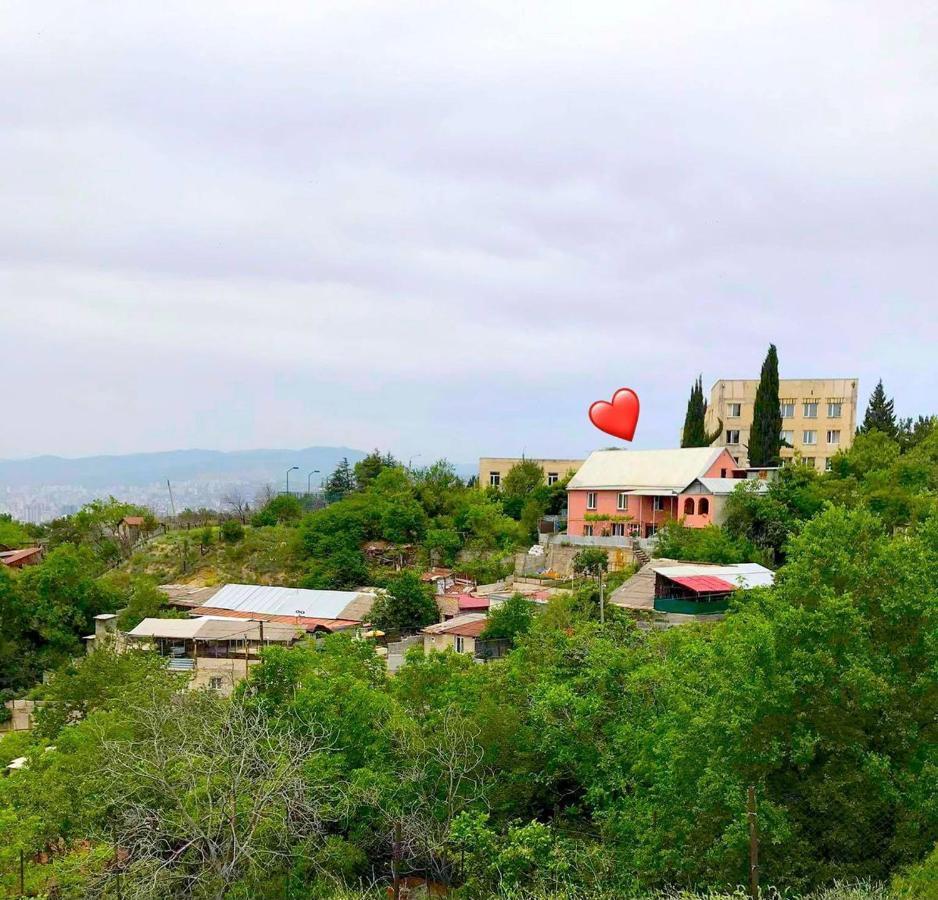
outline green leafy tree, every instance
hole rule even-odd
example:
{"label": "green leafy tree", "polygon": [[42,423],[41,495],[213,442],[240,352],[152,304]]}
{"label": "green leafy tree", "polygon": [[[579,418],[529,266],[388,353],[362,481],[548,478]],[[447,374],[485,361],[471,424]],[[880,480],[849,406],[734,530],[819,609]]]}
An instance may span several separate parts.
{"label": "green leafy tree", "polygon": [[577,574],[598,577],[607,571],[609,566],[608,554],[602,549],[598,547],[587,547],[575,553],[572,563],[573,571]]}
{"label": "green leafy tree", "polygon": [[913,421],[912,417],[899,420],[897,439],[902,452],[906,452],[915,448],[938,429],[938,416],[919,416]]}
{"label": "green leafy tree", "polygon": [[294,494],[281,494],[274,497],[252,516],[251,524],[257,527],[288,524],[293,524],[299,521],[303,513],[302,503]]}
{"label": "green leafy tree", "polygon": [[524,598],[522,594],[515,593],[500,605],[493,608],[490,611],[485,629],[481,636],[484,639],[501,639],[508,640],[513,643],[521,636],[528,633],[534,618],[534,612],[531,602]]}
{"label": "green leafy tree", "polygon": [[757,561],[762,556],[746,538],[735,538],[725,529],[716,525],[711,525],[701,528],[688,527],[678,522],[671,521],[667,523],[658,533],[658,539],[655,549],[656,555],[672,559],[723,564]]}
{"label": "green leafy tree", "polygon": [[859,433],[868,433],[874,430],[878,431],[893,439],[898,437],[899,431],[894,410],[894,400],[886,396],[881,378],[877,383],[870,398],[863,422],[859,429]]}
{"label": "green leafy tree", "polygon": [[376,449],[355,464],[353,474],[356,490],[367,490],[371,485],[385,469],[396,468],[399,464],[390,453],[382,455],[380,451]]}
{"label": "green leafy tree", "polygon": [[771,344],[762,367],[753,407],[753,421],[750,431],[749,443],[747,447],[750,466],[776,466],[780,464],[781,430],[782,422],[779,395],[778,357],[775,345]]}
{"label": "green leafy tree", "polygon": [[13,519],[11,515],[6,513],[0,513],[0,545],[14,549],[30,545],[33,541],[25,527],[19,522]]}
{"label": "green leafy tree", "polygon": [[405,570],[389,582],[386,590],[380,593],[374,604],[371,614],[371,621],[379,629],[390,632],[413,632],[440,620],[439,611],[430,589],[415,572]]}

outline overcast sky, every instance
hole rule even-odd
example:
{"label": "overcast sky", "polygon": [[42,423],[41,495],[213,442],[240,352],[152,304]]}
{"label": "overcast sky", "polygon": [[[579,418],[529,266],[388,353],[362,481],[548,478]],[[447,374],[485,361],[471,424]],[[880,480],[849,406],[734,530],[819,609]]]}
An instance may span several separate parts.
{"label": "overcast sky", "polygon": [[576,456],[612,442],[586,421],[588,403],[631,385],[643,400],[635,447],[675,446],[693,378],[756,377],[769,341],[778,344],[782,377],[858,376],[862,403],[881,376],[900,414],[934,413],[938,363],[938,30],[934,2],[537,2],[176,2],[3,0],[0,6],[0,380],[4,387],[0,457],[192,448],[229,449],[337,444],[468,461],[481,454]]}

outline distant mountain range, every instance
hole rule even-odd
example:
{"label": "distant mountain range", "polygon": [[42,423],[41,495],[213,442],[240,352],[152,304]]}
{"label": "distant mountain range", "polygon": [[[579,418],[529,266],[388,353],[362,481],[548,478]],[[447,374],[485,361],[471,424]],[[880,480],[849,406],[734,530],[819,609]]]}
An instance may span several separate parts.
{"label": "distant mountain range", "polygon": [[11,487],[71,485],[94,489],[115,485],[142,486],[169,480],[247,482],[282,484],[288,467],[296,465],[300,470],[290,475],[298,489],[309,472],[318,468],[325,479],[345,456],[353,464],[366,455],[362,450],[344,447],[309,447],[302,449],[263,449],[225,452],[199,449],[75,458],[42,456],[19,460],[0,460],[0,484]]}

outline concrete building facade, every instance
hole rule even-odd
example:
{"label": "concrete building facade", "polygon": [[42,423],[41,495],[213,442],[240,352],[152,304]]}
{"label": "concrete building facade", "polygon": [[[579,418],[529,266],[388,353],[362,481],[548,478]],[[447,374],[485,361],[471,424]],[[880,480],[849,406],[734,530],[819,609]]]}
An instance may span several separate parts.
{"label": "concrete building facade", "polygon": [[499,488],[505,476],[516,465],[524,461],[533,462],[540,466],[544,473],[545,483],[551,485],[562,479],[569,472],[576,472],[583,463],[583,459],[551,459],[529,458],[480,458],[479,463],[478,485],[483,488],[492,487]]}
{"label": "concrete building facade", "polygon": [[[858,378],[834,378],[830,379],[780,379],[779,395],[782,417],[782,437],[791,446],[782,448],[783,460],[797,455],[802,462],[823,471],[828,468],[830,459],[840,450],[851,447],[857,424]],[[711,388],[707,417],[707,429],[713,432],[722,419],[721,433],[713,445],[726,447],[740,466],[749,466],[747,450],[753,419],[753,407],[759,379],[720,379]]]}

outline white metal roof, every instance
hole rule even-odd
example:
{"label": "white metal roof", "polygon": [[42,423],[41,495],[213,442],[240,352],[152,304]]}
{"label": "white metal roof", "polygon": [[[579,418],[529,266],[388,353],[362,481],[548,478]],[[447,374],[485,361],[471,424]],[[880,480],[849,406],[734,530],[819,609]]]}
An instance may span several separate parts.
{"label": "white metal roof", "polygon": [[652,570],[668,578],[699,576],[713,576],[723,578],[745,589],[757,587],[770,586],[774,583],[774,572],[759,564],[753,563],[744,563],[719,566],[718,565],[690,564],[656,566],[652,563]]}
{"label": "white metal roof", "polygon": [[656,489],[664,493],[681,491],[696,478],[702,476],[726,448],[719,447],[705,447],[642,451],[622,450],[602,450],[593,452],[584,463],[569,483],[568,489]]}
{"label": "white metal roof", "polygon": [[711,493],[716,495],[731,494],[741,484],[748,485],[757,484],[756,488],[749,487],[748,490],[753,490],[757,493],[762,493],[768,490],[768,484],[763,480],[740,479],[726,478],[708,478],[702,477],[697,479]]}
{"label": "white metal roof", "polygon": [[361,596],[360,592],[348,591],[314,590],[297,588],[236,584],[227,584],[212,597],[209,605],[214,608],[265,614],[294,616],[298,614],[305,617],[331,619],[341,618],[342,611]]}
{"label": "white metal roof", "polygon": [[[244,619],[206,616],[187,619],[170,619],[146,618],[127,634],[131,637],[154,637],[175,639],[206,640],[260,640],[260,626],[258,622],[254,622]],[[265,622],[264,627],[264,641],[288,642],[299,632],[295,626]]]}

